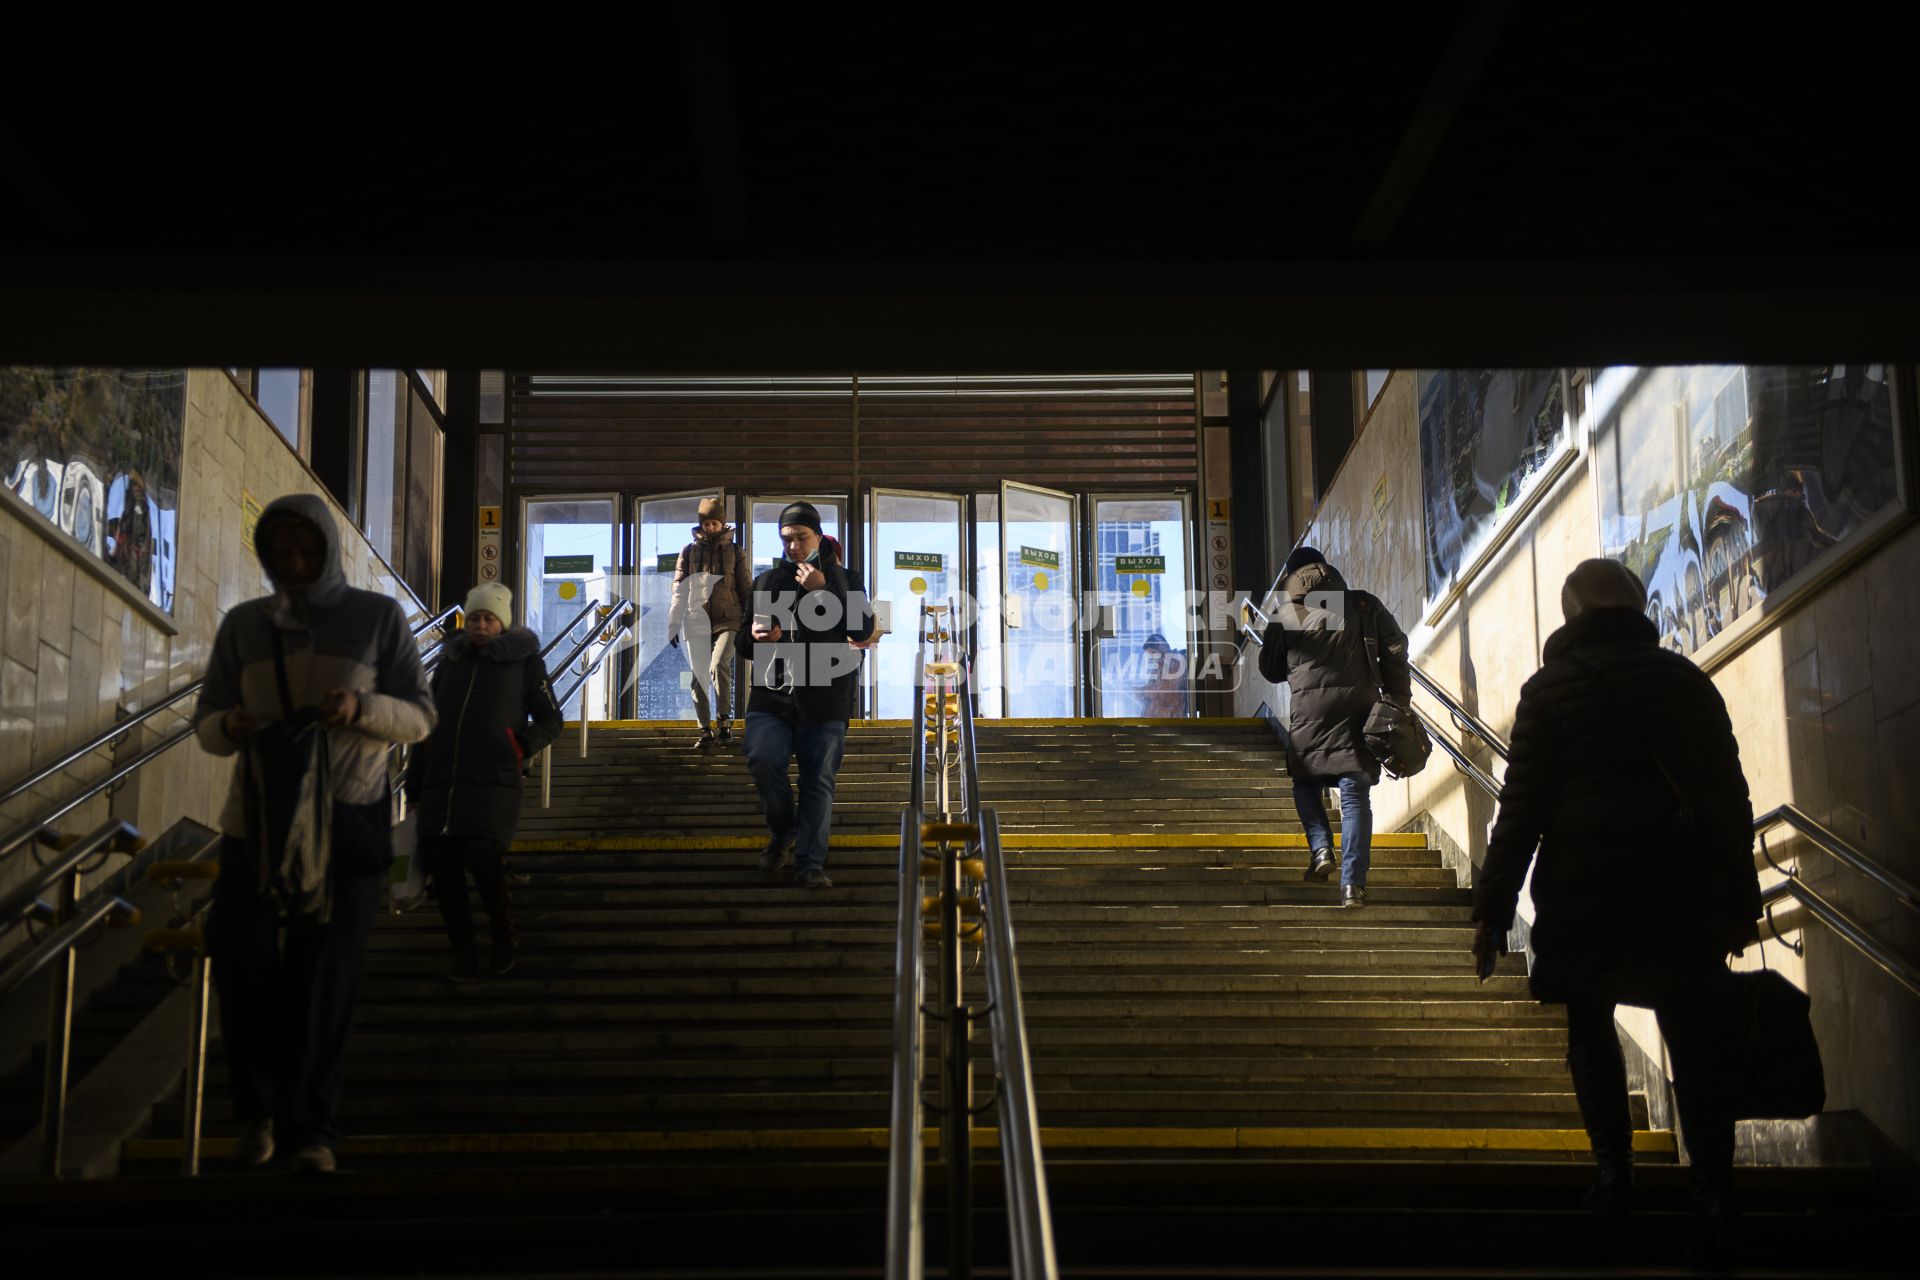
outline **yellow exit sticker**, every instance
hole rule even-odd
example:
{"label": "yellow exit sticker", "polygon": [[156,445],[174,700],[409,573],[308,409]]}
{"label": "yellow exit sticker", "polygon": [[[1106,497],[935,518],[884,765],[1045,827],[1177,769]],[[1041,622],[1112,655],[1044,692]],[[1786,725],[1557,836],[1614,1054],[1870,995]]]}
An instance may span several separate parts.
{"label": "yellow exit sticker", "polygon": [[928,587],[926,579],[922,577],[916,576],[909,581],[909,587],[913,594],[918,595],[924,595]]}
{"label": "yellow exit sticker", "polygon": [[1043,592],[1049,589],[1050,583],[1050,576],[1044,572],[1034,574],[1033,581],[1036,590]]}

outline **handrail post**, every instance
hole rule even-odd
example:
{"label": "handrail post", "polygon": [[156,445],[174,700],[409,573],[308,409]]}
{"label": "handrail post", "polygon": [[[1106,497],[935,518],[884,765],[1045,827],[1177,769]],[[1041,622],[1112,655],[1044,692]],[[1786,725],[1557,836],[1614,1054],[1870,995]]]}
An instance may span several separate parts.
{"label": "handrail post", "polygon": [[210,962],[203,942],[193,954],[189,1025],[188,1065],[183,1096],[182,1129],[182,1174],[189,1177],[199,1176],[204,1109],[209,1001]]}
{"label": "handrail post", "polygon": [[972,1072],[969,1038],[971,1019],[964,992],[965,969],[960,936],[961,861],[965,849],[947,845],[941,861],[941,995],[945,1017],[943,1065],[943,1147],[948,1176],[949,1232],[947,1275],[955,1280],[968,1280],[972,1272],[973,1223],[972,1152]]}
{"label": "handrail post", "polygon": [[552,761],[552,744],[548,744],[542,751],[541,762],[541,805],[543,809],[551,807],[551,797],[553,766]]}
{"label": "handrail post", "polygon": [[[75,949],[68,944],[52,968],[47,1057],[43,1090],[41,1168],[44,1177],[55,1179],[62,1177],[65,1108],[69,1085],[73,995],[76,967]],[[58,890],[56,922],[66,922],[77,913],[80,875],[78,868],[62,879]]]}

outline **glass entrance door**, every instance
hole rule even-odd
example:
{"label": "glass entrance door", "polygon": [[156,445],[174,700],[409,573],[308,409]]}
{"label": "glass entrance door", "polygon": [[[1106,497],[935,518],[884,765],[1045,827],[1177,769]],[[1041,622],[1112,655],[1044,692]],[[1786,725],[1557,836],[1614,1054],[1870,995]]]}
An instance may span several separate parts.
{"label": "glass entrance door", "polygon": [[1001,483],[1000,540],[1005,598],[1002,615],[1007,715],[1014,717],[1062,718],[1080,715],[1082,682],[1077,609],[1080,587],[1075,496],[1009,481]]}
{"label": "glass entrance door", "polygon": [[865,579],[870,596],[889,618],[893,638],[874,649],[867,665],[870,717],[899,719],[912,717],[914,650],[921,602],[958,604],[968,584],[963,559],[963,500],[960,496],[900,490],[871,490],[868,570]]}
{"label": "glass entrance door", "polygon": [[696,490],[634,498],[633,505],[635,560],[632,588],[638,612],[636,645],[630,667],[635,713],[640,719],[693,721],[695,714],[690,692],[693,673],[688,656],[694,638],[683,634],[681,649],[670,646],[668,625],[674,576],[679,554],[692,539],[699,523],[698,508],[704,499],[726,496],[719,490]]}
{"label": "glass entrance door", "polygon": [[[543,646],[564,633],[591,600],[606,605],[616,591],[616,567],[619,563],[615,494],[521,499],[521,546],[523,553],[521,588],[516,605],[524,623],[540,637]],[[605,681],[596,678],[586,682],[586,713],[589,719],[610,718]],[[561,709],[569,718],[581,715],[580,701],[576,695]],[[566,656],[572,645],[563,643],[553,656],[555,663]],[[553,671],[556,684],[564,673]]]}
{"label": "glass entrance door", "polygon": [[1107,717],[1184,717],[1191,713],[1191,641],[1187,603],[1191,583],[1189,513],[1185,494],[1102,496],[1092,499],[1096,582],[1100,606],[1112,609],[1113,631],[1097,636],[1093,664],[1095,714]]}

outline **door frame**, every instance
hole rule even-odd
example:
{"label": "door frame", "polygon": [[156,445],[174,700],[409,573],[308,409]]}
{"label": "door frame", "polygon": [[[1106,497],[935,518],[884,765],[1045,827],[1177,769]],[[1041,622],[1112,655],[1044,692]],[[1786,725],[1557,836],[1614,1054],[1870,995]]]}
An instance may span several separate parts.
{"label": "door frame", "polygon": [[[862,495],[865,570],[864,585],[871,602],[879,571],[876,559],[878,551],[877,508],[879,496],[923,498],[954,502],[957,507],[959,561],[956,567],[959,580],[970,594],[974,585],[972,539],[974,520],[969,493],[911,489],[890,486],[869,486]],[[870,714],[878,709],[878,661],[870,664],[870,674],[861,681],[861,712]],[[894,617],[895,635],[904,634],[903,616],[897,609]],[[913,634],[917,644],[917,614]]]}
{"label": "door frame", "polygon": [[1000,483],[999,517],[1002,593],[1001,624],[1002,688],[1007,692],[1007,717],[1014,718],[1010,669],[1011,643],[1005,605],[1007,577],[1005,565],[1011,546],[1007,531],[1010,491],[1020,490],[1066,501],[1069,505],[1068,532],[1069,547],[1061,562],[1070,572],[1075,618],[1072,634],[1075,651],[1074,660],[1081,676],[1069,714],[1076,719],[1084,715],[1088,697],[1087,656],[1090,646],[1084,643],[1085,631],[1079,618],[1085,571],[1082,562],[1085,529],[1088,517],[1083,494],[1055,490],[1031,483],[1004,479]]}
{"label": "door frame", "polygon": [[[642,567],[638,557],[638,548],[641,504],[647,502],[718,495],[724,510],[729,492],[724,485],[709,485],[695,488],[661,492],[623,491],[622,529],[623,563],[630,565],[632,587],[637,592]],[[634,678],[641,662],[637,615],[633,642],[616,655],[615,679],[619,690],[619,714],[623,719],[638,716],[638,685]],[[738,692],[738,661],[736,657],[734,689]],[[745,714],[737,707],[740,717]],[[735,698],[743,706],[744,700]]]}
{"label": "door frame", "polygon": [[[527,571],[530,566],[529,507],[535,503],[606,501],[610,503],[610,554],[613,572],[610,576],[613,593],[617,594],[621,568],[626,561],[628,542],[623,493],[616,491],[552,492],[519,492],[514,495],[517,511],[517,542],[514,558],[516,571],[515,588],[521,595],[521,619],[523,626],[527,618]],[[556,684],[561,673],[552,672]],[[611,598],[603,603],[612,604]],[[608,709],[617,712],[617,707]]]}
{"label": "door frame", "polygon": [[[1182,535],[1178,540],[1189,593],[1196,590],[1195,580],[1196,562],[1194,542],[1194,496],[1190,491],[1170,489],[1166,490],[1128,490],[1085,494],[1088,541],[1088,575],[1094,591],[1098,593],[1098,506],[1103,501],[1153,501],[1178,500],[1182,510]],[[1189,665],[1186,678],[1190,713],[1197,711],[1197,692],[1194,679],[1196,645],[1203,639],[1203,629],[1197,629],[1191,615],[1185,618],[1185,639]],[[1098,718],[1103,717],[1098,691],[1089,683],[1088,715]],[[1089,647],[1089,673],[1097,659],[1093,645]]]}

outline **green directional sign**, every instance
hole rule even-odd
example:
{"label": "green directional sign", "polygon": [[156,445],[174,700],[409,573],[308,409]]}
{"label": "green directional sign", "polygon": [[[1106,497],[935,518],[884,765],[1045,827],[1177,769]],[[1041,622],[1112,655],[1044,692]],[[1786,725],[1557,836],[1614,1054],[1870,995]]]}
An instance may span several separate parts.
{"label": "green directional sign", "polygon": [[544,560],[544,572],[548,575],[571,574],[592,574],[595,568],[595,558],[592,554],[563,556],[547,556]]}
{"label": "green directional sign", "polygon": [[658,555],[656,559],[656,568],[658,573],[671,573],[677,571],[679,554],[680,553],[667,553]]}
{"label": "green directional sign", "polygon": [[928,571],[938,573],[944,571],[944,555],[939,553],[927,553],[896,551],[894,555],[895,570]]}
{"label": "green directional sign", "polygon": [[1060,552],[1022,545],[1019,552],[1019,562],[1023,565],[1039,568],[1059,570],[1063,559]]}
{"label": "green directional sign", "polygon": [[1162,574],[1166,572],[1164,555],[1117,555],[1116,560],[1116,572],[1121,575],[1140,574]]}

